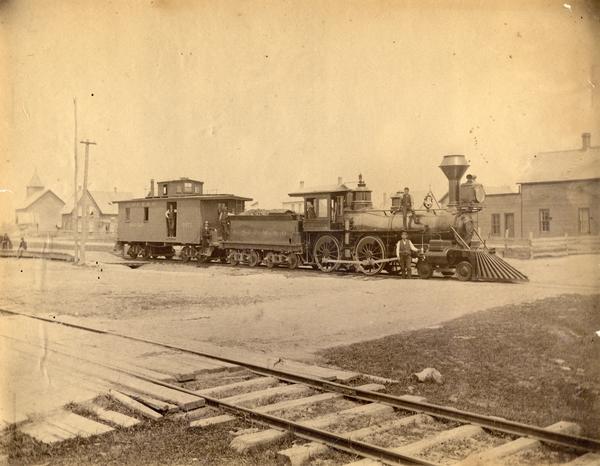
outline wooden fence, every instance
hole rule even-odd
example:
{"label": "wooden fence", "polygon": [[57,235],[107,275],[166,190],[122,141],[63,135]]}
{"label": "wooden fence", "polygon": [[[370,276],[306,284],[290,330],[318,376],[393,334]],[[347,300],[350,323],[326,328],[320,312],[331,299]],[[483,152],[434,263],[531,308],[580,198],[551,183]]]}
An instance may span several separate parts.
{"label": "wooden fence", "polygon": [[539,238],[535,238],[530,234],[529,239],[524,239],[504,238],[503,243],[497,245],[497,249],[501,251],[504,257],[509,257],[525,259],[533,259],[543,257],[558,257],[579,254],[587,254],[600,253],[600,236],[592,236],[588,235],[576,236],[570,236],[566,235],[558,237]]}

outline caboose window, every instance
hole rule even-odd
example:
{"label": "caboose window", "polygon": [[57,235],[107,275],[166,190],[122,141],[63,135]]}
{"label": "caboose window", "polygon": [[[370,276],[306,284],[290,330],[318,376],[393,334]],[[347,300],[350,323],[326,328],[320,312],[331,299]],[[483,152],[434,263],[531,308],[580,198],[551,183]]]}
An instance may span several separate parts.
{"label": "caboose window", "polygon": [[149,207],[144,207],[144,220],[145,222],[149,221]]}
{"label": "caboose window", "polygon": [[125,220],[128,221],[130,220],[130,208],[128,207],[126,208],[125,209]]}
{"label": "caboose window", "polygon": [[192,193],[192,183],[190,182],[184,182],[184,193]]}
{"label": "caboose window", "polygon": [[549,232],[550,230],[550,221],[551,219],[550,214],[550,210],[548,209],[540,209],[539,212],[539,228],[540,232]]}
{"label": "caboose window", "polygon": [[492,214],[491,217],[491,234],[494,236],[500,236],[501,229],[500,220],[500,214]]}

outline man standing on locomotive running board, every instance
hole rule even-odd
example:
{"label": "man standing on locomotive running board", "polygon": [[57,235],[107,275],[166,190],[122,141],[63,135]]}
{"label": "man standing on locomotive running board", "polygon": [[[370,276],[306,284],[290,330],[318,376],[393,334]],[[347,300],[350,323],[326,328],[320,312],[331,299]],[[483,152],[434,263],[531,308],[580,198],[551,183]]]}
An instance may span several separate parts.
{"label": "man standing on locomotive running board", "polygon": [[396,247],[396,254],[398,258],[400,269],[400,274],[401,278],[410,279],[412,275],[412,271],[411,252],[418,252],[418,250],[408,238],[408,233],[404,230],[401,233],[401,239],[397,242]]}

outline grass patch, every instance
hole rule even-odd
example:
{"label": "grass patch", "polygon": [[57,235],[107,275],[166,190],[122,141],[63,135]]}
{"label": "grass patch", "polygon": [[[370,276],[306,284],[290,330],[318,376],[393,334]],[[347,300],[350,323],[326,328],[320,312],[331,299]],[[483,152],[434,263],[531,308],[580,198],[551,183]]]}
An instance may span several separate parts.
{"label": "grass patch", "polygon": [[[597,402],[600,392],[600,338],[594,333],[600,329],[600,295],[565,295],[518,305],[509,305],[464,316],[437,327],[401,333],[376,340],[322,350],[320,355],[325,362],[347,370],[362,372],[398,380],[399,384],[390,384],[387,389],[394,394],[412,393],[427,397],[429,401],[486,414],[505,417],[512,420],[544,426],[563,420],[580,423],[586,436],[600,437],[600,406]],[[416,383],[410,375],[427,367],[439,369],[444,378],[444,385]]]}

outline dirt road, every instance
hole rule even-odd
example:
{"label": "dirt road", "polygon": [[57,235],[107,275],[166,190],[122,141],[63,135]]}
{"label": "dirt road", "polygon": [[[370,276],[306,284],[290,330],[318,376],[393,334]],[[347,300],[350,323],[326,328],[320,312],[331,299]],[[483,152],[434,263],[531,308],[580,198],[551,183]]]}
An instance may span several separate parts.
{"label": "dirt road", "polygon": [[464,314],[503,305],[525,302],[566,293],[591,293],[598,288],[600,275],[599,256],[588,255],[535,261],[511,261],[517,268],[529,275],[531,282],[526,284],[464,283],[452,279],[404,280],[356,275],[331,275],[306,271],[255,269],[214,265],[203,268],[182,264],[161,263],[149,264],[134,270],[122,265],[113,264],[79,267],[58,261],[0,259],[1,302],[21,305],[30,312],[68,320],[172,343],[216,350],[221,346],[299,359],[311,360],[315,351],[327,347],[381,337],[407,330],[431,326]]}

